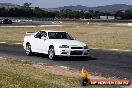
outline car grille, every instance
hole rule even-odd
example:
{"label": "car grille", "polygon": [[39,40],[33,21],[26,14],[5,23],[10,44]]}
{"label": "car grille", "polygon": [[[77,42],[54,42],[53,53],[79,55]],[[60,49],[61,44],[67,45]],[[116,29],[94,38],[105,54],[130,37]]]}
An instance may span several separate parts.
{"label": "car grille", "polygon": [[82,55],[82,51],[71,51],[70,55]]}
{"label": "car grille", "polygon": [[83,47],[71,47],[71,49],[83,49]]}

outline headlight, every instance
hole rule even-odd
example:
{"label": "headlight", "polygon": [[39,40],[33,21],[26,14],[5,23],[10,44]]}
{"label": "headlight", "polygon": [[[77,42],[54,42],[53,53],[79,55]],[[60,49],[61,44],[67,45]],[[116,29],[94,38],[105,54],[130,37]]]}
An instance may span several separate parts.
{"label": "headlight", "polygon": [[84,45],[84,49],[88,49],[88,48],[87,44],[85,47]]}
{"label": "headlight", "polygon": [[59,48],[68,48],[70,47],[66,45],[63,45],[59,46]]}

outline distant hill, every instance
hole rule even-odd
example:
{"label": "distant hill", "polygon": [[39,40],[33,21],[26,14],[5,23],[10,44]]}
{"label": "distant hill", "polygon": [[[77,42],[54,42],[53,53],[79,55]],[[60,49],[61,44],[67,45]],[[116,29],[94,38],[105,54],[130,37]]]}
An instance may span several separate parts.
{"label": "distant hill", "polygon": [[4,7],[8,9],[13,8],[20,8],[21,6],[16,4],[8,3],[0,3],[0,8]]}
{"label": "distant hill", "polygon": [[[132,12],[132,5],[120,4],[115,4],[111,5],[101,6],[93,7],[89,7],[80,5],[72,6],[67,6],[55,8],[42,8],[43,10],[50,11],[59,11],[63,9],[69,9],[79,11],[80,10],[87,11],[91,10],[105,12],[105,11],[110,12],[121,10],[131,10]],[[4,7],[8,9],[11,8],[21,8],[21,6],[16,4],[8,3],[0,3],[0,8]],[[34,8],[33,6],[32,8]]]}
{"label": "distant hill", "polygon": [[75,10],[79,11],[77,10],[85,10],[83,11],[93,10],[105,12],[105,11],[110,12],[121,10],[131,10],[132,12],[132,5],[120,4],[115,4],[111,5],[101,6],[93,7],[89,7],[80,5],[74,6],[67,6],[56,8],[52,8],[52,9],[57,10],[68,9]]}

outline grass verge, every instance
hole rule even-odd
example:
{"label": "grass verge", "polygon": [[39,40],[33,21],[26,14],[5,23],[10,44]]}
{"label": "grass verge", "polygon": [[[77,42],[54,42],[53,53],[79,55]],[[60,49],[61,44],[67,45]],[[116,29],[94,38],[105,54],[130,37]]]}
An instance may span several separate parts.
{"label": "grass verge", "polygon": [[[70,75],[73,74],[72,72],[64,70],[60,71],[60,68],[52,67],[54,68],[39,65],[32,63],[28,61],[21,61],[10,59],[5,59],[1,58],[0,61],[0,88],[82,88],[79,83],[79,77],[75,75],[74,76]],[[122,88],[119,86],[88,86],[90,87],[85,87],[88,88]]]}
{"label": "grass verge", "polygon": [[83,23],[75,23],[71,22],[73,23],[65,23],[64,26],[55,26],[37,27],[28,27],[30,28],[22,27],[10,27],[12,28],[4,27],[0,27],[0,41],[3,42],[9,42],[13,43],[16,42],[21,42],[22,44],[23,40],[24,36],[25,36],[25,32],[30,31],[36,31],[44,29],[57,30],[63,30],[68,32],[77,39],[83,42],[84,42],[90,46],[88,47],[95,48],[100,48],[109,49],[113,48],[120,49],[132,50],[132,31],[132,27],[125,26],[113,24],[111,23],[89,23],[91,24]]}

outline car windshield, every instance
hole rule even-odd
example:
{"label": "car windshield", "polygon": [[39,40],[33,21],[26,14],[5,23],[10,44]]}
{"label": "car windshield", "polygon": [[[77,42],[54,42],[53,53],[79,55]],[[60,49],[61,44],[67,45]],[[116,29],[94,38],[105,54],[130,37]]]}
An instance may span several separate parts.
{"label": "car windshield", "polygon": [[67,33],[65,32],[48,32],[49,39],[63,39],[74,40],[74,38]]}

